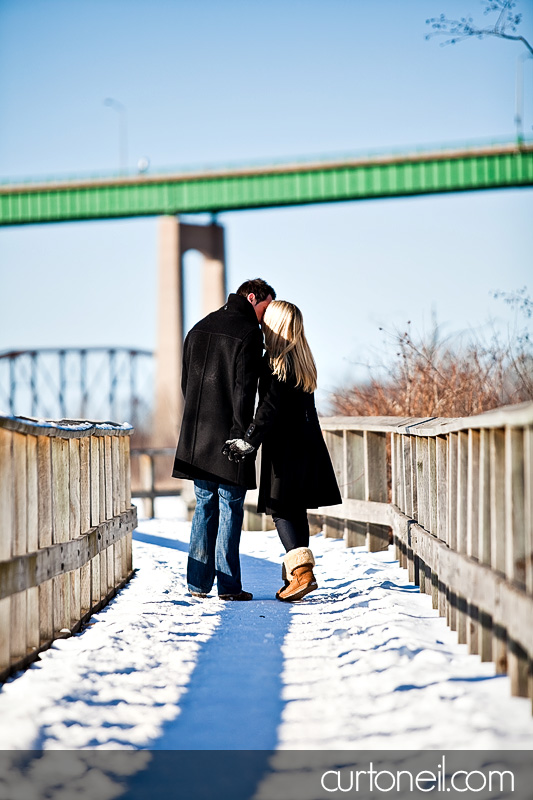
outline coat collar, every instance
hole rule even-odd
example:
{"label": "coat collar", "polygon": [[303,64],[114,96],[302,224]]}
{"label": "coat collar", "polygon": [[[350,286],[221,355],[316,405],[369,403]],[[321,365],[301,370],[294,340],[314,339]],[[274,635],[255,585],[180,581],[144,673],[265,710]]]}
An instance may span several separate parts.
{"label": "coat collar", "polygon": [[248,300],[241,295],[230,293],[228,299],[224,307],[224,310],[228,310],[235,313],[243,314],[249,320],[254,322],[258,325],[259,324],[255,312],[254,308]]}

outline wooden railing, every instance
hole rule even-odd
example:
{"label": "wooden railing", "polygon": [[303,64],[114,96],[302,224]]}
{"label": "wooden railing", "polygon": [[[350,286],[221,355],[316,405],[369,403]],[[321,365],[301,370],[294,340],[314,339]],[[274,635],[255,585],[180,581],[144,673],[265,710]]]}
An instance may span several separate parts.
{"label": "wooden railing", "polygon": [[25,666],[56,638],[76,632],[92,613],[100,609],[132,575],[132,531],[136,524],[136,508],[131,506],[130,479],[130,442],[131,426],[62,420],[55,422],[0,416],[0,680],[4,680],[14,670]]}
{"label": "wooden railing", "polygon": [[497,673],[509,672],[513,695],[533,697],[533,403],[526,403],[463,419],[329,418],[321,421],[343,496],[342,505],[315,510],[313,520],[324,523],[326,536],[346,539],[347,546],[367,545],[370,551],[386,548],[391,530],[401,566],[408,568],[410,579],[432,597],[433,605],[472,653],[478,653],[483,661],[494,661]]}
{"label": "wooden railing", "polygon": [[[132,478],[132,493],[135,499],[142,499],[143,513],[145,518],[154,518],[154,500],[159,497],[191,495],[193,510],[195,505],[194,496],[190,482],[178,481],[170,477],[176,447],[168,448],[140,447],[131,449],[132,467],[136,476]],[[158,464],[165,467],[163,485],[159,485],[156,479],[156,468]],[[189,483],[189,487],[182,484]]]}

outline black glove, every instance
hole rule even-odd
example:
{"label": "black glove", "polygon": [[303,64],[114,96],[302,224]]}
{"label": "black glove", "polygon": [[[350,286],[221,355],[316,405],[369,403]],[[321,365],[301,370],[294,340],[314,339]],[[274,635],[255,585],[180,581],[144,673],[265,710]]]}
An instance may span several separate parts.
{"label": "black glove", "polygon": [[254,453],[256,448],[254,447],[243,439],[231,439],[226,441],[222,450],[222,453],[227,456],[230,461],[239,462],[243,460],[248,456]]}

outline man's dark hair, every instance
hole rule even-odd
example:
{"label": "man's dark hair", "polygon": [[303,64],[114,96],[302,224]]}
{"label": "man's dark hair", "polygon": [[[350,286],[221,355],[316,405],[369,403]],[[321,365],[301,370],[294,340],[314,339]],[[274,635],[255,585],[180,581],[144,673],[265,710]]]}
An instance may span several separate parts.
{"label": "man's dark hair", "polygon": [[270,285],[260,278],[255,279],[247,280],[237,289],[236,294],[246,297],[250,294],[254,294],[257,302],[263,302],[271,294],[273,301],[276,297],[276,292]]}

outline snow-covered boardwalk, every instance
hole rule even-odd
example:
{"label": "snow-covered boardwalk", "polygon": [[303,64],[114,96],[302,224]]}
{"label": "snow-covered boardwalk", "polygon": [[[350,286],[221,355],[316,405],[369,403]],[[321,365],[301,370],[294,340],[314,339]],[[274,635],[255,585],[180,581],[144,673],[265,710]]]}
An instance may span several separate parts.
{"label": "snow-covered boardwalk", "polygon": [[134,537],[134,564],[139,570],[134,580],[77,636],[56,642],[30,669],[6,683],[0,692],[0,749],[150,748],[158,749],[528,749],[533,748],[533,721],[528,700],[511,697],[508,677],[494,675],[494,665],[469,655],[431,606],[430,596],[420,594],[394,560],[394,551],[372,554],[317,535],[312,541],[320,589],[298,604],[284,604],[273,599],[280,582],[281,546],[275,533],[244,533],[242,543],[243,586],[254,593],[253,603],[222,603],[214,594],[206,600],[191,599],[186,590],[185,573],[189,524],[170,517],[141,521]]}

